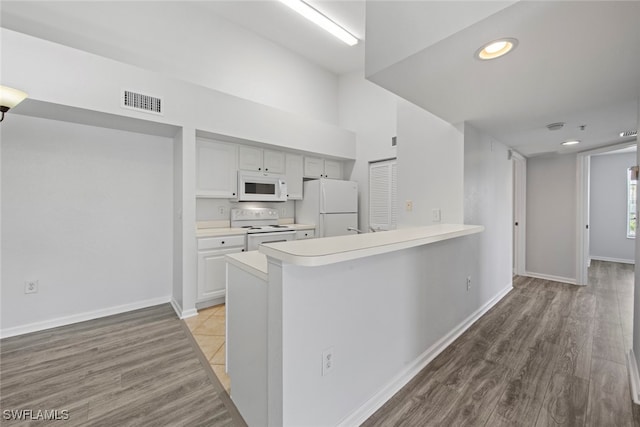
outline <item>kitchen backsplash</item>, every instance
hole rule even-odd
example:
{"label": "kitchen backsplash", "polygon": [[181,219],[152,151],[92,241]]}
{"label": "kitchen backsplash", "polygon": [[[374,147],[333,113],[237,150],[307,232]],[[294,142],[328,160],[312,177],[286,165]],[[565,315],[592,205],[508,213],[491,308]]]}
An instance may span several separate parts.
{"label": "kitchen backsplash", "polygon": [[295,202],[293,201],[268,203],[264,202],[233,202],[226,199],[218,199],[198,198],[196,201],[196,221],[224,220],[230,220],[230,209],[243,207],[267,207],[277,209],[279,213],[280,218],[295,218]]}

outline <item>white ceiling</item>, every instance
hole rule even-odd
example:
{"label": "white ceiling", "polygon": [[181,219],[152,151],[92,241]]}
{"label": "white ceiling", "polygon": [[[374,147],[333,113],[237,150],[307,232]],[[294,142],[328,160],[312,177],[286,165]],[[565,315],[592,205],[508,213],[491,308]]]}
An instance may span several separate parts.
{"label": "white ceiling", "polygon": [[[315,1],[309,2],[362,39],[364,34],[366,8],[366,41],[351,49],[318,30],[276,1],[215,1],[203,5],[224,17],[296,52],[338,74],[362,68],[364,63],[363,45],[366,45],[367,76],[376,83],[454,124],[467,121],[527,156],[580,151],[621,142],[618,132],[637,128],[640,87],[640,1],[381,1]],[[490,62],[482,62],[473,58],[473,53],[485,42],[506,36],[518,38],[518,49],[506,57]],[[545,126],[554,122],[566,122],[562,130],[551,132]],[[570,147],[560,146],[563,140],[578,138],[583,143]]]}
{"label": "white ceiling", "polygon": [[[279,1],[267,0],[235,0],[229,1],[220,0],[200,2],[197,4],[261,36],[287,48],[336,74],[340,74],[363,69],[364,59],[364,43],[361,42],[354,46],[349,46],[302,17]],[[365,35],[365,0],[336,1],[324,0],[309,0],[308,3],[346,29],[362,41]]]}
{"label": "white ceiling", "polygon": [[[528,156],[554,152],[582,151],[590,148],[621,142],[617,135],[621,130],[637,130],[638,104],[640,97],[640,1],[507,1],[493,2],[368,0],[308,0],[311,4],[360,38],[368,38],[352,48],[315,27],[276,0],[205,1],[192,4],[219,15],[297,53],[328,70],[338,74],[364,69],[366,49],[369,79],[454,124],[467,121]],[[473,58],[473,53],[483,43],[504,36],[515,37],[521,42],[514,52],[495,61],[481,62]],[[568,138],[578,138],[584,142],[570,148],[561,147],[559,143]],[[567,122],[562,130],[550,133],[545,126],[558,121]],[[40,26],[39,32],[54,31],[46,26]],[[587,125],[584,131],[578,130],[578,125]],[[20,25],[14,16],[13,25]]]}

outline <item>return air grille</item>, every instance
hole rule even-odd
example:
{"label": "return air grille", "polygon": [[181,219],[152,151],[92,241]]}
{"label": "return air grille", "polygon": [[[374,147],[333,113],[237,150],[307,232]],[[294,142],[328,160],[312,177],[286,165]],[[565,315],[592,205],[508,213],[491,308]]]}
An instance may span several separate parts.
{"label": "return air grille", "polygon": [[142,111],[155,114],[162,114],[162,98],[142,94],[131,91],[124,90],[122,94],[122,106],[126,108]]}

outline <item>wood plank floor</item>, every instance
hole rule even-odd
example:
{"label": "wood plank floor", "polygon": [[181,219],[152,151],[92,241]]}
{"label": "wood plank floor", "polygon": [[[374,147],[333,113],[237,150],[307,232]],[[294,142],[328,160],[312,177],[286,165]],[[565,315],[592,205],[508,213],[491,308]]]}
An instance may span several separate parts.
{"label": "wood plank floor", "polygon": [[[246,425],[217,379],[184,323],[177,318],[169,304],[34,333],[0,340],[0,425],[129,426],[242,426]],[[68,421],[7,420],[5,411],[33,410],[32,416],[37,417],[39,411],[68,411]],[[65,413],[59,412],[58,417],[63,418]]]}
{"label": "wood plank floor", "polygon": [[593,261],[589,271],[589,286],[579,287],[538,279],[519,277],[514,278],[514,290],[438,356],[390,400],[364,423],[365,427],[382,426],[627,426],[640,425],[640,411],[632,404],[625,360],[625,356],[632,343],[633,293],[634,270],[632,265]]}

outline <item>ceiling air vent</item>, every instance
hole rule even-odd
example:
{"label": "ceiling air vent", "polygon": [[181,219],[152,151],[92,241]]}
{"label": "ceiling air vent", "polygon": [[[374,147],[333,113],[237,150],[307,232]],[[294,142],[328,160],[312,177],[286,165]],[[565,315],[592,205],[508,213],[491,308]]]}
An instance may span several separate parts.
{"label": "ceiling air vent", "polygon": [[122,101],[121,105],[122,107],[150,113],[162,115],[162,98],[152,96],[134,92],[132,91],[124,90],[122,93]]}
{"label": "ceiling air vent", "polygon": [[621,132],[619,135],[621,137],[630,137],[637,136],[637,130],[635,131],[628,130],[628,131]]}

